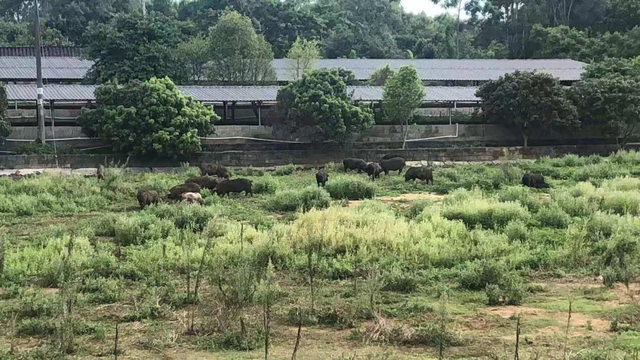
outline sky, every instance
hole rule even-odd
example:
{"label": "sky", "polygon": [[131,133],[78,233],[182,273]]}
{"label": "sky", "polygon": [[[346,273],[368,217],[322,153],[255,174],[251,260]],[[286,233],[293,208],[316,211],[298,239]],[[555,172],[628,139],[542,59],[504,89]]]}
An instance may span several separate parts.
{"label": "sky", "polygon": [[[432,0],[401,0],[401,3],[405,10],[406,11],[414,13],[418,13],[425,12],[427,15],[432,16],[438,15],[447,11],[439,5],[434,4]],[[454,14],[457,12],[453,9],[449,10],[450,14]]]}

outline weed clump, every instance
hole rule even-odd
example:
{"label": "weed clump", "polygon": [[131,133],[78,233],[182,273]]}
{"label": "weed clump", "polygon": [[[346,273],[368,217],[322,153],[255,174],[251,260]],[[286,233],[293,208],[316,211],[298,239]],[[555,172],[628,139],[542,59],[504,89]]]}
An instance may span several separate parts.
{"label": "weed clump", "polygon": [[374,197],[376,192],[376,188],[371,182],[360,179],[356,179],[338,178],[328,183],[325,188],[333,199],[357,200],[366,199],[370,199]]}

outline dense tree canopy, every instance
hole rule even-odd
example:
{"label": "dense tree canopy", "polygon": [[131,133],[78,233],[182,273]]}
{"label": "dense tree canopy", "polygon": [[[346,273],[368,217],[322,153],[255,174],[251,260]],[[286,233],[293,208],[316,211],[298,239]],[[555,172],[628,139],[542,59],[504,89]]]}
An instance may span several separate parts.
{"label": "dense tree canopy", "polygon": [[178,65],[179,56],[176,50],[184,36],[177,22],[160,14],[154,14],[144,17],[139,14],[118,14],[108,24],[95,24],[88,29],[87,34],[92,40],[86,47],[86,56],[95,62],[88,75],[92,81],[100,83],[108,81],[117,81],[123,83],[134,79],[147,80],[153,77],[168,76],[177,81],[183,81],[186,75],[184,67]]}
{"label": "dense tree canopy", "polygon": [[291,83],[279,91],[278,96],[279,107],[283,116],[282,123],[274,124],[274,130],[281,135],[290,135],[306,138],[313,141],[333,141],[344,142],[350,139],[354,135],[371,127],[374,122],[372,109],[358,106],[352,103],[347,92],[347,86],[344,75],[336,69],[324,69],[313,71],[304,75],[301,80]]}
{"label": "dense tree canopy", "polygon": [[[417,58],[520,58],[569,57],[581,60],[599,60],[609,57],[632,57],[638,55],[640,40],[640,0],[429,0],[458,10],[462,16],[441,15],[434,17],[404,12],[398,0],[254,0],[198,0],[175,2],[168,0],[147,0],[148,13],[158,13],[181,23],[189,36],[208,36],[209,30],[220,22],[224,14],[232,10],[248,18],[251,25],[271,46],[275,57],[284,58],[297,38],[317,40],[324,57],[403,58],[410,56]],[[140,12],[139,2],[127,0],[42,0],[42,16],[48,29],[56,32],[66,41],[81,45],[96,41],[85,31],[92,24],[105,24],[118,14]],[[0,30],[12,24],[27,24],[33,21],[33,2],[29,0],[6,0],[0,4]],[[5,40],[5,43],[25,45],[33,39],[18,36],[14,42]]]}
{"label": "dense tree canopy", "polygon": [[147,82],[133,81],[123,86],[111,83],[101,85],[96,91],[96,108],[83,112],[80,118],[80,122],[86,130],[110,143],[116,151],[144,155],[166,157],[178,157],[199,151],[201,147],[200,137],[213,133],[214,123],[218,118],[212,110],[180,92],[169,78],[153,78]]}
{"label": "dense tree canopy", "polygon": [[271,46],[262,35],[258,35],[253,28],[249,18],[234,11],[224,14],[218,23],[210,29],[209,42],[210,50],[209,79],[219,82],[242,84],[253,84],[271,81],[275,81],[275,72],[272,67],[273,53]]}
{"label": "dense tree canopy", "polygon": [[576,106],[568,99],[566,92],[558,82],[546,73],[516,72],[502,76],[499,80],[486,83],[478,90],[477,94],[482,100],[482,108],[484,116],[491,122],[499,123],[512,126],[520,131],[524,140],[524,146],[528,146],[528,139],[531,134],[555,128],[567,128],[579,125]]}

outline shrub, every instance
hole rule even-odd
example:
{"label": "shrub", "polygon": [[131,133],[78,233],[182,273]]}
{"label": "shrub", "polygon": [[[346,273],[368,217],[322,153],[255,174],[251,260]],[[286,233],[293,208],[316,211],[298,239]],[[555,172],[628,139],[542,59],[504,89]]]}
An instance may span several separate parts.
{"label": "shrub", "polygon": [[17,326],[16,332],[18,335],[37,336],[48,336],[56,334],[57,330],[56,322],[50,319],[36,318],[29,318],[21,321]]}
{"label": "shrub", "polygon": [[535,216],[535,219],[539,222],[542,227],[548,227],[560,229],[564,229],[568,227],[571,221],[570,216],[561,209],[554,207],[551,208],[547,207],[542,207]]}
{"label": "shrub", "polygon": [[145,243],[150,240],[166,238],[174,227],[168,220],[162,220],[155,216],[147,213],[143,213],[136,216],[131,216],[121,215],[116,221],[114,225],[114,237],[115,243],[121,246],[136,245],[140,245]]}
{"label": "shrub", "polygon": [[518,203],[514,202],[498,202],[487,199],[479,199],[475,198],[464,202],[460,202],[445,207],[442,212],[442,216],[450,220],[462,220],[467,226],[472,227],[481,225],[485,228],[499,228],[504,226],[511,221],[516,220],[527,221],[530,215],[526,209]]}
{"label": "shrub", "polygon": [[300,190],[282,191],[275,194],[270,200],[268,204],[269,208],[275,211],[283,211],[281,212],[301,210],[305,212],[310,210],[313,208],[320,209],[327,208],[330,203],[330,198],[328,193],[323,189],[312,186]]}
{"label": "shrub", "polygon": [[471,290],[480,290],[485,289],[486,286],[490,284],[499,284],[501,278],[508,270],[504,263],[495,261],[483,260],[482,261],[468,262],[464,267],[457,277],[461,287]]}
{"label": "shrub", "polygon": [[498,191],[497,198],[502,202],[518,202],[527,208],[530,212],[537,212],[540,207],[540,202],[537,197],[533,194],[531,189],[526,187],[520,186],[509,186],[505,187]]}
{"label": "shrub", "polygon": [[100,86],[96,91],[97,108],[82,112],[79,120],[82,126],[91,134],[95,134],[112,145],[116,151],[146,155],[170,157],[178,157],[202,150],[199,137],[208,135],[214,131],[213,123],[220,118],[211,109],[183,94],[169,78],[153,78],[144,82],[134,81],[124,85],[109,83]]}
{"label": "shrub", "polygon": [[232,169],[232,175],[237,176],[252,176],[256,177],[264,175],[264,171],[261,169],[259,169],[251,167],[246,167],[248,168],[238,168]]}
{"label": "shrub", "polygon": [[198,232],[202,231],[213,217],[215,212],[210,208],[194,204],[181,203],[176,205],[163,204],[158,206],[150,207],[146,208],[143,213],[148,214],[152,214],[161,219],[173,222],[176,228],[183,229],[190,229]]}
{"label": "shrub", "polygon": [[273,171],[273,175],[276,176],[284,176],[293,174],[296,170],[296,166],[292,164],[289,164],[284,166],[278,167]]}
{"label": "shrub", "polygon": [[86,279],[80,290],[85,293],[89,294],[88,298],[91,303],[106,304],[114,303],[120,300],[121,296],[121,285],[119,281],[115,279],[96,278],[94,279]]}
{"label": "shrub", "polygon": [[523,242],[527,240],[528,234],[528,230],[526,224],[522,221],[517,220],[509,222],[505,227],[503,231],[505,235],[507,235],[508,239],[512,242],[517,241]]}
{"label": "shrub", "polygon": [[399,292],[406,293],[410,293],[416,290],[418,286],[418,281],[415,275],[411,272],[397,267],[393,267],[390,271],[383,273],[383,285],[382,290]]}
{"label": "shrub", "polygon": [[376,192],[375,186],[370,182],[360,179],[355,179],[339,178],[328,183],[325,188],[333,199],[359,200],[364,199],[369,199],[374,197]]}
{"label": "shrub", "polygon": [[270,176],[265,176],[253,181],[252,188],[253,193],[258,194],[273,194],[277,191],[278,187],[278,181]]}

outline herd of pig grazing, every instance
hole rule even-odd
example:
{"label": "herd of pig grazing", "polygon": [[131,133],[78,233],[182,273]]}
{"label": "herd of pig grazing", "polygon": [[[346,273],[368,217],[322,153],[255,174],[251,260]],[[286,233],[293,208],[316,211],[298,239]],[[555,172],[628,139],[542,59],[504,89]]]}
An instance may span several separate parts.
{"label": "herd of pig grazing", "polygon": [[[380,161],[367,163],[364,159],[348,158],[343,160],[344,171],[355,170],[359,173],[365,172],[373,182],[374,181],[379,178],[381,173],[387,175],[391,172],[396,171],[400,175],[406,166],[406,160],[400,156],[396,155],[385,155]],[[405,181],[409,181],[420,180],[433,184],[433,170],[427,167],[410,167],[405,173]]]}
{"label": "herd of pig grazing", "polygon": [[[222,197],[231,193],[240,193],[245,192],[246,195],[252,195],[252,181],[243,178],[231,179],[229,172],[224,166],[206,163],[200,166],[201,176],[189,178],[183,184],[177,185],[171,188],[166,198],[172,201],[184,201],[189,203],[204,204],[204,200],[199,192],[203,189],[207,189],[216,192],[217,195]],[[137,192],[137,197],[140,207],[144,209],[147,205],[155,205],[162,199],[156,190],[140,189]]]}

